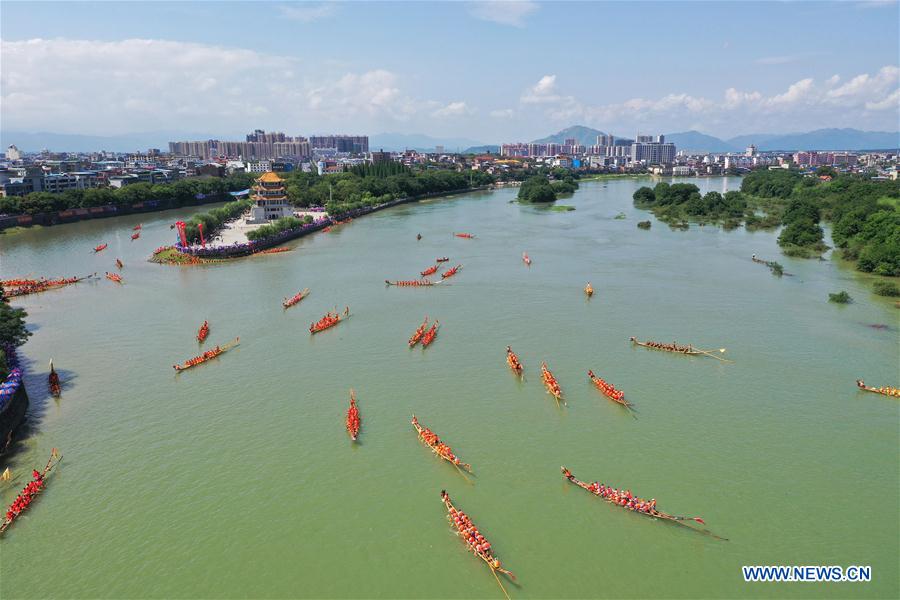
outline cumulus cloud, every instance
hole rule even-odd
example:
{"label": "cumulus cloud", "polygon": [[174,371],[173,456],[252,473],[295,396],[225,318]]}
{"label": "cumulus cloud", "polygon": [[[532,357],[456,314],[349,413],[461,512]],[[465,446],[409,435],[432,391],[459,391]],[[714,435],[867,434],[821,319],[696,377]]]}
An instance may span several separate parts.
{"label": "cumulus cloud", "polygon": [[442,118],[468,115],[474,112],[467,106],[466,102],[460,101],[455,101],[439,108],[431,113],[434,117]]}
{"label": "cumulus cloud", "polygon": [[537,2],[526,0],[495,0],[471,3],[470,14],[478,19],[516,27],[525,27],[526,18],[538,10],[539,6]]}
{"label": "cumulus cloud", "polygon": [[671,93],[658,98],[632,98],[616,103],[596,105],[582,102],[572,96],[561,93],[555,75],[546,75],[522,93],[520,100],[522,107],[542,111],[544,117],[563,122],[579,120],[598,126],[617,127],[653,124],[667,130],[704,123],[707,130],[740,123],[742,130],[748,127],[795,130],[799,127],[860,126],[864,123],[893,130],[900,116],[898,83],[900,68],[889,64],[873,74],[859,74],[844,82],[836,75],[820,82],[812,78],[803,78],[791,84],[782,92],[767,95],[755,90],[726,89],[721,98],[710,98],[682,93]]}
{"label": "cumulus cloud", "polygon": [[257,126],[317,129],[334,124],[346,128],[408,120],[417,115],[426,118],[431,111],[440,110],[442,115],[471,114],[466,103],[416,98],[406,92],[397,74],[383,69],[355,72],[340,71],[317,74],[302,60],[244,49],[183,42],[141,39],[106,41],[54,39],[34,39],[25,41],[0,41],[4,69],[0,73],[0,104],[4,129],[20,129],[112,133],[184,128],[232,131]]}

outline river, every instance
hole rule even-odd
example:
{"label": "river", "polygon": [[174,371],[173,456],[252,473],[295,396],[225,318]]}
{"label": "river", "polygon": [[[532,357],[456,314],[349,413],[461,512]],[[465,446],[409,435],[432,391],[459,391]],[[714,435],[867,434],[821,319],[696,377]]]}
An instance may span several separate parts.
{"label": "river", "polygon": [[[897,597],[900,592],[900,407],[896,399],[856,391],[856,377],[875,385],[898,385],[898,318],[892,303],[870,294],[870,281],[844,264],[781,257],[774,232],[725,231],[712,225],[675,231],[632,205],[631,195],[647,179],[586,182],[567,203],[576,211],[554,212],[513,203],[516,189],[481,192],[396,207],[291,243],[292,252],[197,267],[164,266],[146,262],[154,247],[175,242],[171,223],[197,209],[106,219],[0,235],[0,276],[63,276],[99,272],[101,279],[21,299],[34,334],[21,350],[31,402],[31,434],[7,463],[25,478],[57,446],[65,456],[40,499],[0,542],[0,596],[47,598],[367,597],[376,598],[503,598],[489,570],[451,534],[439,496],[443,488],[473,518],[518,582],[505,584],[512,598],[649,597]],[[700,515],[722,541],[610,506],[561,478],[561,464],[585,481],[598,480],[653,498],[670,513]],[[872,582],[863,584],[747,584],[741,565],[872,565]],[[194,334],[205,318],[211,323],[210,346],[241,336],[238,349],[177,376],[171,366],[199,353]],[[444,254],[465,267],[444,285],[420,289],[386,287],[384,279],[410,279]],[[413,414],[446,440],[475,473],[466,478],[419,443],[409,421]],[[631,347],[629,336],[726,350],[731,363]],[[591,387],[588,368],[622,388],[637,408],[636,419]],[[343,425],[350,387],[356,390],[364,424],[359,444],[350,444]],[[432,347],[409,351],[405,341],[426,315],[442,323]],[[350,320],[314,337],[306,329],[327,311],[350,306]],[[569,404],[561,410],[540,384],[540,361],[547,360]],[[46,394],[47,362],[52,356],[65,384],[61,400]],[[508,343],[526,366],[524,381],[516,380],[504,362]],[[735,189],[739,179],[691,179],[705,191]],[[749,259],[752,254],[781,262],[790,276],[779,278]],[[125,264],[121,286],[101,278],[118,256]],[[285,312],[280,300],[308,286],[311,296]],[[828,293],[846,289],[857,302],[843,307],[827,302]],[[144,221],[141,239],[130,241],[131,225]],[[5,507],[19,486],[0,488]],[[597,292],[589,301],[581,290],[588,280]],[[473,241],[451,236],[455,230],[475,233]],[[652,230],[639,230],[635,223],[650,218]],[[90,249],[105,241],[110,248],[96,255]]]}

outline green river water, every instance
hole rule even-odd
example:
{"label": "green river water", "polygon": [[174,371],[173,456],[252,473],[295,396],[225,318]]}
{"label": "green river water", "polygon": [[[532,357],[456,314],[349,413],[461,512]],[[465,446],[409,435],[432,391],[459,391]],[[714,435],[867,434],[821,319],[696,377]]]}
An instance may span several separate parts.
{"label": "green river water", "polygon": [[[875,385],[898,385],[898,313],[892,302],[870,295],[870,279],[839,263],[781,257],[774,232],[723,231],[709,225],[676,232],[632,206],[631,195],[646,179],[587,182],[570,200],[575,212],[552,212],[512,203],[516,189],[476,193],[397,207],[291,243],[292,252],[198,267],[161,266],[146,261],[154,247],[175,241],[169,225],[197,208],[0,234],[0,276],[65,276],[99,271],[101,279],[21,299],[34,334],[21,350],[31,402],[31,433],[6,464],[22,475],[43,464],[53,446],[65,455],[40,499],[0,542],[0,598],[174,598],[243,597],[503,598],[489,570],[450,532],[439,496],[442,488],[470,514],[519,583],[505,583],[512,598],[664,597],[671,598],[769,597],[896,598],[900,593],[900,402],[855,390],[858,376]],[[700,515],[725,542],[610,506],[561,478],[560,464],[582,479],[629,488],[674,514]],[[741,565],[872,565],[870,583],[743,583]],[[211,323],[210,345],[241,337],[239,349],[176,377],[171,366],[199,353],[195,333],[204,318]],[[465,267],[448,284],[428,289],[385,287],[384,279],[410,279],[443,254]],[[413,413],[446,440],[475,473],[467,479],[420,444],[409,422]],[[631,336],[726,349],[733,363],[632,348]],[[638,410],[636,419],[593,389],[585,373],[589,368],[624,390]],[[431,348],[409,350],[405,341],[426,314],[443,325]],[[350,444],[343,424],[350,387],[356,390],[363,419],[360,443]],[[349,305],[353,317],[331,330],[311,337],[306,328],[330,309]],[[548,361],[569,404],[561,410],[540,384],[540,360]],[[52,357],[65,383],[61,400],[46,394],[47,361]],[[525,381],[516,380],[504,361],[509,343],[525,365]],[[750,254],[780,261],[793,277],[776,278]],[[739,179],[694,180],[704,191],[734,189]],[[102,278],[118,256],[125,262],[122,287]],[[307,286],[312,295],[286,312],[280,301]],[[847,307],[830,304],[827,294],[846,289],[857,301]],[[14,498],[18,485],[0,488],[4,508]],[[143,221],[142,238],[130,241],[131,225]],[[476,233],[474,241],[452,237],[454,230]],[[581,290],[588,280],[597,291],[589,301]],[[635,228],[646,217],[654,222],[650,232]],[[96,255],[90,249],[104,241],[110,248]]]}

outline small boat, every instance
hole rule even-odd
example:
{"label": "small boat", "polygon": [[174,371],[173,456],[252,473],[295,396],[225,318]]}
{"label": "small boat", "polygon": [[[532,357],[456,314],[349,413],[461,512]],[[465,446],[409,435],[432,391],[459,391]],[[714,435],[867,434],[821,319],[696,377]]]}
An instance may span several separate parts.
{"label": "small boat", "polygon": [[624,391],[619,390],[609,383],[594,374],[592,370],[588,370],[589,377],[592,382],[602,393],[615,402],[620,404],[631,410],[632,406],[624,397]]}
{"label": "small boat", "polygon": [[435,321],[431,328],[425,333],[421,339],[421,342],[423,349],[428,347],[434,340],[437,334],[439,326],[439,322]]}
{"label": "small boat", "polygon": [[56,448],[53,448],[49,459],[41,473],[35,470],[32,473],[32,478],[17,496],[6,511],[4,519],[0,525],[0,536],[13,524],[13,522],[27,510],[38,495],[45,490],[46,482],[46,478],[55,466],[60,462],[62,457]]}
{"label": "small boat", "polygon": [[137,231],[131,235],[131,240],[133,241],[139,238],[140,236],[140,231]]}
{"label": "small boat", "polygon": [[589,283],[585,286],[584,290],[585,294],[589,297],[593,296],[594,290],[592,286],[591,283]]}
{"label": "small boat", "polygon": [[572,483],[603,499],[609,503],[652,518],[658,518],[672,522],[697,532],[705,534],[720,540],[727,541],[705,529],[700,529],[691,526],[686,522],[691,521],[701,524],[706,524],[701,517],[690,517],[673,515],[657,510],[655,499],[647,500],[633,496],[629,490],[620,490],[602,484],[598,482],[588,484],[579,480],[565,467],[561,467],[563,476]]}
{"label": "small boat", "polygon": [[430,448],[436,454],[443,459],[449,462],[458,468],[471,472],[471,465],[461,462],[459,458],[455,455],[450,447],[446,444],[432,431],[428,428],[420,424],[414,414],[411,422],[418,434],[420,440]]}
{"label": "small boat", "polygon": [[437,264],[434,265],[419,273],[422,277],[426,277],[433,274],[437,272],[437,270],[441,267]]}
{"label": "small boat", "polygon": [[509,598],[505,588],[497,575],[498,572],[507,576],[515,581],[515,575],[511,572],[502,568],[500,560],[494,555],[491,545],[479,531],[468,515],[455,507],[446,491],[441,490],[441,499],[448,512],[448,519],[454,531],[464,541],[467,549],[487,564],[504,594],[507,599]]}
{"label": "small boat", "polygon": [[464,233],[454,233],[455,236],[460,238],[469,239],[474,239],[476,235],[462,232]]}
{"label": "small boat", "polygon": [[385,284],[389,286],[408,287],[423,287],[434,286],[441,281],[435,282],[428,280],[403,280],[393,281],[385,280]]}
{"label": "small boat", "polygon": [[197,336],[196,336],[199,343],[203,343],[208,336],[210,328],[209,327],[208,321],[205,320],[198,330]]}
{"label": "small boat", "polygon": [[435,262],[440,263],[447,262],[449,261],[449,257],[440,257],[435,260]]}
{"label": "small boat", "polygon": [[95,247],[94,247],[93,251],[96,253],[105,250],[108,246],[107,242],[102,244]]}
{"label": "small boat", "polygon": [[557,400],[558,407],[562,401],[564,405],[566,401],[562,399],[562,394],[560,386],[550,370],[548,368],[545,362],[541,362],[541,373],[542,379],[548,392]]}
{"label": "small boat", "polygon": [[275,247],[272,248],[261,250],[254,252],[254,254],[262,255],[282,253],[292,251],[292,248],[288,247]]}
{"label": "small boat", "polygon": [[460,264],[446,271],[441,275],[442,279],[443,280],[453,276],[462,268],[462,265]]}
{"label": "small boat", "polygon": [[173,368],[178,372],[180,372],[204,363],[217,357],[227,351],[235,347],[239,344],[239,338],[235,338],[234,340],[222,346],[218,346],[184,362],[180,365],[173,365]]}
{"label": "small boat", "polygon": [[507,346],[507,362],[510,367],[516,374],[521,376],[523,373],[523,367],[517,355],[512,351],[510,346]]}
{"label": "small boat", "polygon": [[122,284],[122,278],[119,274],[107,272],[105,274],[106,278],[114,282]]}
{"label": "small boat", "polygon": [[124,266],[123,262],[118,258],[116,260],[116,264],[117,268],[122,269]]}
{"label": "small boat", "polygon": [[305,288],[293,296],[289,298],[285,298],[283,301],[283,308],[287,309],[288,308],[295,305],[308,296],[310,292],[309,288]]}
{"label": "small boat", "polygon": [[340,314],[330,311],[320,320],[310,325],[309,330],[311,334],[314,334],[325,330],[336,325],[349,317],[349,307],[346,307],[344,313]]}
{"label": "small boat", "polygon": [[417,328],[408,341],[408,346],[411,348],[418,344],[422,338],[426,331],[428,323],[428,317],[426,316],[422,324]]}
{"label": "small boat", "polygon": [[50,372],[48,376],[48,385],[51,396],[55,398],[59,398],[61,394],[61,387],[60,380],[59,376],[55,370],[52,359],[51,359],[49,364],[50,366]]}
{"label": "small boat", "polygon": [[[641,342],[633,336],[629,338],[633,344],[651,349],[664,351],[678,354],[691,355],[705,355],[724,362],[733,362],[717,356],[710,351],[707,351],[696,348],[689,344],[688,346],[679,346],[677,343],[667,344],[651,341]],[[721,347],[718,352],[723,353],[727,350]]]}
{"label": "small boat", "polygon": [[142,224],[137,224],[139,225],[135,225],[133,228],[134,231],[138,231],[142,229]]}
{"label": "small boat", "polygon": [[350,393],[350,405],[347,412],[346,419],[346,427],[352,442],[357,440],[361,425],[361,417],[356,402],[355,393],[351,388]]}
{"label": "small boat", "polygon": [[8,467],[4,469],[4,470],[0,475],[0,481],[7,482],[11,481],[12,479],[12,472],[11,472],[9,467]]}
{"label": "small boat", "polygon": [[900,388],[897,388],[889,386],[884,386],[877,388],[865,385],[864,381],[860,379],[856,381],[858,388],[864,391],[885,395],[891,397],[896,397],[900,398]]}
{"label": "small boat", "polygon": [[332,229],[332,227],[330,226],[328,226],[320,230],[324,233],[329,233]]}
{"label": "small boat", "polygon": [[522,257],[523,262],[527,265],[530,265],[532,261],[526,252],[523,252]]}

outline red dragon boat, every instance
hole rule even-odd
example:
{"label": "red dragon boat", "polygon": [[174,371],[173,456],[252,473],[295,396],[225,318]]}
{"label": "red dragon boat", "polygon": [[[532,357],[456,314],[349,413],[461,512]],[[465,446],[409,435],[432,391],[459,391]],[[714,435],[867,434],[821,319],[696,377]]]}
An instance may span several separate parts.
{"label": "red dragon boat", "polygon": [[459,233],[454,233],[455,236],[460,238],[469,239],[474,239],[475,235],[468,233],[463,232]]}
{"label": "red dragon boat", "polygon": [[435,321],[431,328],[422,336],[421,342],[423,349],[428,347],[434,340],[437,334],[439,326],[439,322]]}
{"label": "red dragon boat", "polygon": [[561,469],[564,477],[572,483],[601,498],[609,503],[652,518],[657,518],[677,524],[697,532],[702,533],[723,541],[727,540],[716,535],[705,529],[701,529],[691,526],[687,522],[694,522],[705,525],[705,521],[699,517],[692,517],[673,515],[656,509],[656,499],[646,500],[635,496],[628,490],[621,490],[596,482],[589,484],[577,479],[564,465]]}
{"label": "red dragon boat", "polygon": [[428,280],[403,280],[393,281],[385,280],[385,284],[389,286],[408,287],[424,287],[433,286],[441,282],[435,282]]}
{"label": "red dragon boat", "polygon": [[346,419],[346,427],[352,442],[357,440],[361,425],[361,420],[360,413],[358,409],[355,396],[355,393],[351,388],[350,393],[350,405],[347,412]]}
{"label": "red dragon boat", "polygon": [[52,359],[49,361],[50,371],[48,378],[48,387],[52,397],[59,398],[61,394],[61,385],[59,376],[55,370]]}
{"label": "red dragon boat", "polygon": [[198,342],[203,343],[207,338],[210,330],[209,326],[208,321],[205,320],[198,330],[197,337]]}
{"label": "red dragon boat", "polygon": [[239,344],[239,338],[234,338],[236,339],[223,346],[218,346],[184,362],[180,365],[173,365],[174,369],[179,372],[183,371],[204,363],[217,357],[229,350],[235,347]]}
{"label": "red dragon boat", "polygon": [[419,273],[422,277],[426,277],[433,274],[437,272],[437,270],[441,267],[437,264],[434,265]]}
{"label": "red dragon boat", "polygon": [[510,367],[516,374],[521,376],[523,373],[523,366],[519,360],[518,356],[512,351],[510,346],[507,346],[507,362]]}
{"label": "red dragon boat", "polygon": [[408,341],[408,346],[411,348],[418,344],[421,339],[425,333],[427,327],[428,321],[428,317],[426,316],[422,324],[417,328]]}
{"label": "red dragon boat", "polygon": [[46,478],[55,466],[61,461],[62,456],[55,447],[53,448],[49,459],[41,473],[35,470],[32,471],[32,479],[22,490],[13,501],[7,510],[4,519],[0,525],[0,536],[15,522],[15,520],[20,516],[28,509],[39,494],[44,491],[46,484]]}
{"label": "red dragon boat", "polygon": [[340,322],[347,319],[349,316],[349,307],[346,307],[344,313],[340,314],[336,312],[329,312],[320,320],[310,325],[309,331],[312,335],[325,330],[336,325]]}
{"label": "red dragon boat", "polygon": [[443,280],[453,276],[462,268],[462,265],[460,264],[444,272],[441,276]]}
{"label": "red dragon boat", "polygon": [[545,362],[541,362],[541,373],[542,379],[549,393],[557,400],[558,407],[561,401],[564,405],[566,401],[562,399],[562,393],[558,382],[551,372],[548,368]]}
{"label": "red dragon boat", "polygon": [[466,548],[476,556],[484,561],[490,569],[507,600],[509,597],[497,573],[503,574],[515,581],[515,574],[501,567],[501,561],[494,555],[490,542],[483,536],[467,514],[455,507],[446,491],[441,490],[441,499],[447,509],[449,522],[454,531],[466,543]]}
{"label": "red dragon boat", "polygon": [[107,242],[102,244],[95,247],[94,247],[93,251],[96,253],[105,250],[108,246]]}
{"label": "red dragon boat", "polygon": [[414,414],[411,422],[418,434],[419,439],[441,458],[449,462],[459,469],[464,469],[471,472],[471,465],[461,462],[459,458],[455,455],[450,447],[446,444],[432,431],[428,428],[420,424],[416,416]]}
{"label": "red dragon boat", "polygon": [[139,238],[140,236],[140,231],[137,231],[131,235],[131,240],[133,241]]}
{"label": "red dragon boat", "polygon": [[107,272],[105,274],[106,278],[114,282],[122,284],[122,278],[119,274]]}
{"label": "red dragon boat", "polygon": [[605,395],[616,403],[620,404],[628,409],[632,409],[632,404],[627,401],[624,397],[624,392],[615,388],[615,386],[607,382],[601,378],[595,375],[593,371],[589,369],[588,375],[593,384]]}
{"label": "red dragon boat", "polygon": [[286,309],[295,305],[308,296],[310,292],[309,288],[305,288],[293,296],[289,298],[285,298],[283,302],[283,308]]}

